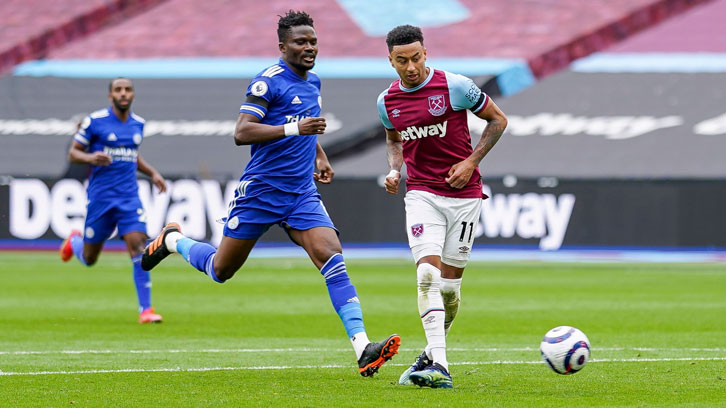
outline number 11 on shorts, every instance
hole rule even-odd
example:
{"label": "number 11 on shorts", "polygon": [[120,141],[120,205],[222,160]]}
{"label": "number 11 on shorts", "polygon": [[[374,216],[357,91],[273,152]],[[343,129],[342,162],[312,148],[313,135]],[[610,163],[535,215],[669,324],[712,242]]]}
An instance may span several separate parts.
{"label": "number 11 on shorts", "polygon": [[469,230],[468,235],[467,242],[471,242],[473,232],[474,224],[473,222],[469,222],[463,221],[462,223],[461,221],[462,228],[461,233],[459,238],[459,242],[463,242],[465,235],[466,237],[467,225]]}

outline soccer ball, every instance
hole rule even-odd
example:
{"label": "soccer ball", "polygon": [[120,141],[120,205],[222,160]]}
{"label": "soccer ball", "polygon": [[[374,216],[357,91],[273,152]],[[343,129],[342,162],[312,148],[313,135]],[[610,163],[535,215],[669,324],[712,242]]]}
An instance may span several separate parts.
{"label": "soccer ball", "polygon": [[584,333],[576,328],[568,326],[560,326],[552,329],[546,333],[541,343],[540,348],[541,354],[543,359],[554,372],[561,374],[573,374],[582,369],[589,359],[590,355],[590,344],[588,339]]}

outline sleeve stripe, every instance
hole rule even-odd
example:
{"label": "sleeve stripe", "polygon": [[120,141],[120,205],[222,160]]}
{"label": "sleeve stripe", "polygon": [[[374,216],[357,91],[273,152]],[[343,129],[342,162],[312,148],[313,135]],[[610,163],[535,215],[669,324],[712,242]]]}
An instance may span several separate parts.
{"label": "sleeve stripe", "polygon": [[477,103],[474,108],[471,109],[473,113],[477,113],[481,111],[488,105],[489,99],[488,95],[482,92],[480,99]]}
{"label": "sleeve stripe", "polygon": [[264,118],[266,114],[266,110],[258,108],[258,107],[248,104],[243,104],[240,108],[240,113],[248,113],[253,115],[259,118],[259,119],[263,119]]}
{"label": "sleeve stripe", "polygon": [[87,146],[89,143],[88,139],[87,139],[79,134],[77,134],[74,136],[74,140],[82,144]]}
{"label": "sleeve stripe", "polygon": [[272,77],[278,74],[284,70],[281,66],[278,65],[274,65],[266,70],[261,76],[268,77]]}

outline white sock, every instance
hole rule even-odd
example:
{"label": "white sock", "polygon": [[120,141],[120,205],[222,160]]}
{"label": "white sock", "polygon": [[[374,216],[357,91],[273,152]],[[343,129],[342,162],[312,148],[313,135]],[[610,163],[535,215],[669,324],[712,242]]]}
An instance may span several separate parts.
{"label": "white sock", "polygon": [[351,337],[350,340],[356,354],[356,359],[360,359],[361,356],[365,348],[370,342],[367,336],[366,332],[360,332]]}
{"label": "white sock", "polygon": [[172,232],[171,232],[166,236],[164,241],[167,247],[170,252],[178,252],[176,246],[178,240],[184,237],[181,233],[174,231]]}
{"label": "white sock", "polygon": [[461,286],[462,278],[456,279],[441,278],[441,293],[445,310],[445,320],[444,327],[446,336],[447,335],[454,320],[457,314],[461,300],[460,290]]}
{"label": "white sock", "polygon": [[445,311],[440,289],[441,281],[441,273],[439,269],[428,263],[422,263],[417,267],[418,299],[418,307],[431,355],[433,361],[440,364],[448,369],[448,363],[446,357],[446,346],[444,325],[445,315]]}

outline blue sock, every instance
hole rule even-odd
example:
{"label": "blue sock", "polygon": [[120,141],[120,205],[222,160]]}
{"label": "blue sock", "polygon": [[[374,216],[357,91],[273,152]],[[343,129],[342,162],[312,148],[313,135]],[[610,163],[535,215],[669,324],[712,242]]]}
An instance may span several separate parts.
{"label": "blue sock", "polygon": [[137,256],[132,258],[133,270],[133,274],[139,305],[139,313],[151,306],[151,285],[150,272],[144,271],[141,267],[140,263],[142,255]]}
{"label": "blue sock", "polygon": [[83,245],[84,247],[83,237],[79,235],[74,235],[70,240],[71,245],[73,252],[76,257],[83,265],[88,265],[83,256]]}
{"label": "blue sock", "polygon": [[360,303],[355,288],[350,281],[346,269],[344,260],[342,254],[335,254],[324,264],[320,271],[325,279],[331,301],[343,324],[349,338],[351,338],[356,334],[365,331]]}
{"label": "blue sock", "polygon": [[217,283],[224,283],[223,280],[218,279],[214,271],[214,256],[216,253],[216,249],[212,246],[208,244],[199,242],[186,237],[182,237],[177,242],[177,252],[188,262],[198,270],[206,274]]}

